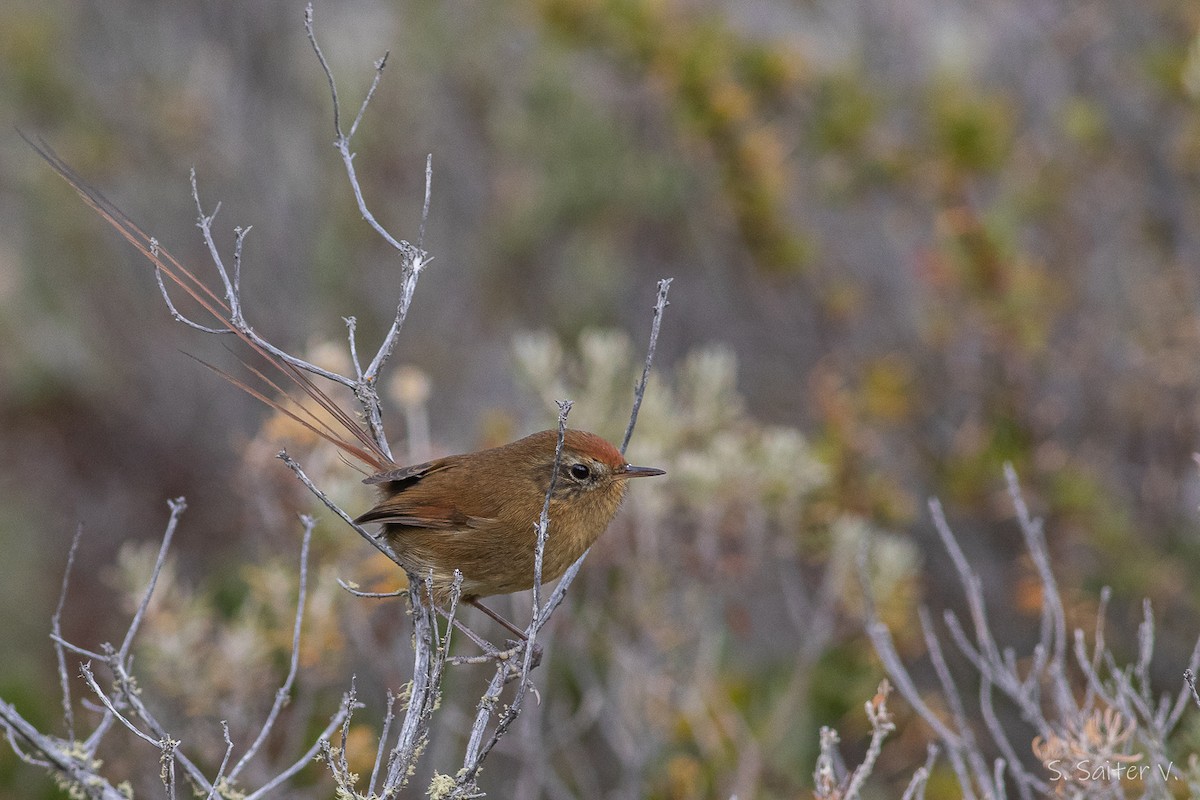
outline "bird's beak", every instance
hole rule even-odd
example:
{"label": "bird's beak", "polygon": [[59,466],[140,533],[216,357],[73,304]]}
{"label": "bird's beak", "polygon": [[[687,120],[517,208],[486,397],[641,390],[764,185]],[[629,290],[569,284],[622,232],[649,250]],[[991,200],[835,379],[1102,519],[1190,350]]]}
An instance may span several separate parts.
{"label": "bird's beak", "polygon": [[626,464],[617,475],[617,477],[625,478],[644,477],[656,476],[665,474],[665,470],[651,467],[635,466]]}

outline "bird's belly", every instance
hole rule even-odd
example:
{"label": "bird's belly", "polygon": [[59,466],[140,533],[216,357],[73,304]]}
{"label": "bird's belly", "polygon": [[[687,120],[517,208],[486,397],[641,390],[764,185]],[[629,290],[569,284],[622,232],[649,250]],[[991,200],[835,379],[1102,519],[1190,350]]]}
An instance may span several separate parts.
{"label": "bird's belly", "polygon": [[[536,539],[532,527],[528,536],[516,536],[484,530],[436,531],[389,525],[387,540],[407,570],[424,579],[432,576],[436,601],[443,602],[449,598],[457,571],[462,574],[461,597],[479,597],[516,592],[532,588],[534,580]],[[555,580],[590,547],[598,535],[562,536],[556,540],[553,528],[543,553],[542,584]]]}

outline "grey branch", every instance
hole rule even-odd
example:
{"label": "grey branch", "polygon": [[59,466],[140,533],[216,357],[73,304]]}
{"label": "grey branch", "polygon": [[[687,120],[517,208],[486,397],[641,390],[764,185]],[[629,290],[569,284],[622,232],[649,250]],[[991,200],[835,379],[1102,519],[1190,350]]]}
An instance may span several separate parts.
{"label": "grey branch", "polygon": [[640,379],[635,388],[634,401],[628,425],[619,451],[624,454],[631,440],[646,388],[657,344],[662,318],[668,304],[667,297],[673,279],[669,278],[659,279],[658,286],[658,292],[652,322],[651,333],[643,369]]}
{"label": "grey branch", "polygon": [[[950,717],[930,709],[892,643],[891,633],[877,617],[870,594],[870,575],[864,550],[859,570],[866,600],[867,630],[887,672],[902,695],[933,730],[944,748],[965,797],[1004,798],[1011,782],[1021,800],[1052,793],[1050,782],[1022,766],[1023,747],[1014,746],[1012,725],[1003,723],[994,705],[997,688],[1019,711],[1023,723],[1031,728],[1038,757],[1063,752],[1088,754],[1097,748],[1120,755],[1116,748],[1136,746],[1152,764],[1168,763],[1166,741],[1178,723],[1190,696],[1200,705],[1193,679],[1200,660],[1200,641],[1193,650],[1183,689],[1154,696],[1149,679],[1154,648],[1154,619],[1149,603],[1144,603],[1135,661],[1126,667],[1119,664],[1104,640],[1105,615],[1111,591],[1102,591],[1090,650],[1082,629],[1069,638],[1061,594],[1050,567],[1050,558],[1041,521],[1030,515],[1011,465],[1004,470],[1020,533],[1039,577],[1042,602],[1040,635],[1029,656],[1019,656],[1013,648],[999,649],[989,624],[980,577],[971,566],[937,501],[929,502],[933,523],[952,561],[966,598],[974,632],[970,636],[956,614],[946,611],[944,618],[949,636],[977,673],[979,712],[985,730],[1004,757],[988,763],[942,651],[942,646],[927,611],[921,610],[921,623],[927,649]],[[1162,771],[1150,770],[1144,774],[1148,796],[1166,795],[1168,786]],[[1121,784],[1106,785],[1103,796],[1127,797]],[[1067,663],[1069,647],[1073,651],[1074,665],[1084,682],[1079,685]],[[916,777],[905,797],[917,796],[925,781]]]}
{"label": "grey branch", "polygon": [[228,781],[232,783],[262,746],[273,727],[280,712],[290,697],[291,690],[298,673],[301,631],[307,589],[308,561],[313,530],[315,526],[315,519],[307,514],[300,517],[304,530],[300,559],[298,593],[294,618],[291,656],[288,673],[282,686],[277,690],[273,704],[255,740],[228,774]]}
{"label": "grey branch", "polygon": [[[46,765],[60,773],[71,787],[77,790],[90,800],[127,800],[127,797],[98,772],[98,764],[89,757],[81,753],[74,743],[45,735],[20,715],[12,705],[0,700],[0,725],[5,728],[11,745],[18,756],[29,763]],[[37,759],[25,753],[17,742],[19,741],[42,757]]]}
{"label": "grey branch", "polygon": [[67,671],[64,647],[62,640],[61,620],[66,601],[70,577],[83,531],[83,526],[80,522],[73,537],[62,579],[58,601],[51,622],[51,636],[55,643],[55,651],[59,676],[64,720],[68,740],[75,740],[75,726],[69,679]]}

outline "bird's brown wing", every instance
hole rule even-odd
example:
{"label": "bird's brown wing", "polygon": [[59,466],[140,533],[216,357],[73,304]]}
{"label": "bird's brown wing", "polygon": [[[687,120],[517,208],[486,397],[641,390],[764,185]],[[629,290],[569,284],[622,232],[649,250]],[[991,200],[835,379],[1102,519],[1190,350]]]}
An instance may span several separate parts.
{"label": "bird's brown wing", "polygon": [[[455,500],[461,493],[451,488],[455,482],[452,478],[448,487],[443,479],[449,477],[448,472],[458,463],[459,457],[454,456],[379,473],[363,481],[369,484],[387,484],[388,496],[373,508],[356,518],[355,522],[361,524],[378,522],[417,528],[446,530],[470,528],[484,528],[495,523],[494,519],[469,514],[460,509]],[[433,491],[424,480],[432,475],[438,475],[434,482],[443,483],[439,491]]]}
{"label": "bird's brown wing", "polygon": [[403,467],[374,474],[363,480],[363,484],[374,485],[389,483],[405,483],[415,481],[431,473],[445,469],[453,465],[453,458],[444,458],[433,461]]}
{"label": "bird's brown wing", "polygon": [[408,505],[391,501],[386,501],[355,519],[356,524],[377,523],[386,523],[417,528],[453,530],[472,529],[485,529],[497,523],[495,519],[466,515],[455,507],[426,505]]}

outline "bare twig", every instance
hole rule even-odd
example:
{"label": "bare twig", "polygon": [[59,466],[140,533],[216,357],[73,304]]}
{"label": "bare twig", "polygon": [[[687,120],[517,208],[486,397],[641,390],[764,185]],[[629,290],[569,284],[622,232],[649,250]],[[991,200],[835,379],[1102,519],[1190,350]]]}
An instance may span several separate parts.
{"label": "bare twig", "polygon": [[[186,502],[183,496],[167,502],[171,511],[152,573],[138,608],[128,628],[120,649],[115,649],[106,643],[103,654],[91,652],[67,642],[56,635],[51,635],[56,642],[71,650],[108,665],[120,683],[128,681],[126,669],[130,648],[143,619],[156,585],[181,515],[186,509]],[[89,755],[95,753],[101,741],[113,724],[115,717],[111,709],[107,709],[102,718],[84,744],[84,749]],[[160,739],[170,738],[163,735]]]}
{"label": "bare twig", "polygon": [[336,515],[352,528],[366,541],[398,565],[403,567],[395,554],[382,538],[374,535],[361,526],[357,525],[352,517],[335,503],[309,478],[300,465],[285,451],[281,451],[276,455],[318,499]]}
{"label": "bare twig", "polygon": [[71,572],[83,531],[83,526],[81,522],[77,527],[69,550],[57,604],[51,622],[52,638],[55,643],[55,650],[60,682],[63,716],[69,740],[75,740],[75,727],[69,680],[67,672],[64,648],[62,641],[61,619],[65,605]]}
{"label": "bare twig", "polygon": [[[119,693],[119,697],[130,709],[135,717],[142,721],[159,742],[173,741],[173,738],[146,705],[133,677],[128,671],[126,665],[118,660],[114,652],[107,657],[107,665],[114,675],[114,687]],[[211,788],[211,783],[195,763],[183,753],[176,750],[173,754],[199,792],[208,792]]]}
{"label": "bare twig", "polygon": [[878,619],[871,591],[867,548],[865,543],[859,554],[859,574],[864,600],[864,612],[867,632],[892,682],[903,697],[932,729],[947,748],[947,754],[966,800],[975,798],[972,780],[963,756],[964,744],[960,734],[951,728],[930,708],[897,652],[889,628]]}
{"label": "bare twig", "polygon": [[94,676],[90,664],[82,664],[81,668],[82,674],[88,684],[110,713],[129,730],[142,740],[158,748],[165,739],[157,739],[143,732],[118,710],[113,702],[99,685]]}
{"label": "bare twig", "polygon": [[150,579],[138,608],[131,622],[121,646],[117,652],[117,659],[123,664],[127,658],[134,638],[141,625],[162,568],[181,515],[186,509],[186,502],[183,496],[167,502],[171,510],[169,519]]}
{"label": "bare twig", "polygon": [[652,321],[651,333],[643,369],[640,379],[635,388],[634,401],[629,421],[619,451],[624,454],[631,440],[646,388],[656,347],[663,314],[668,303],[667,296],[673,279],[669,278],[659,279],[658,286],[658,293]]}
{"label": "bare twig", "polygon": [[[1107,759],[1144,758],[1151,764],[1169,764],[1167,741],[1180,719],[1188,697],[1200,706],[1200,694],[1195,687],[1195,669],[1200,663],[1200,642],[1193,650],[1183,690],[1155,696],[1149,683],[1156,627],[1149,602],[1143,603],[1143,618],[1137,632],[1137,655],[1132,664],[1121,666],[1105,642],[1105,618],[1111,590],[1102,589],[1090,650],[1082,630],[1075,630],[1072,651],[1083,686],[1066,665],[1068,641],[1063,601],[1052,572],[1042,524],[1028,513],[1014,470],[1006,466],[1006,476],[1020,529],[1041,583],[1042,608],[1040,636],[1030,657],[1020,657],[1013,648],[999,649],[988,622],[980,578],[968,561],[936,501],[929,503],[934,525],[951,557],[965,593],[974,628],[972,641],[956,614],[946,611],[945,620],[951,637],[979,675],[979,714],[1001,755],[989,764],[978,743],[927,613],[922,608],[921,619],[927,650],[939,679],[950,719],[932,712],[896,653],[889,631],[877,619],[869,593],[870,586],[865,557],[860,563],[869,633],[887,671],[900,691],[941,739],[965,797],[977,789],[986,797],[1005,798],[1010,782],[1023,800],[1065,789],[1025,769],[1021,752],[994,706],[994,690],[998,688],[1015,704],[1024,722],[1035,730],[1034,753],[1049,764],[1059,763],[1061,753],[1083,763],[1108,763]],[[1062,778],[1072,784],[1067,796],[1129,797],[1120,781],[1077,775]],[[1148,796],[1166,795],[1168,778],[1160,769],[1140,772]],[[915,796],[925,780],[915,778],[905,796]],[[1121,750],[1136,739],[1137,755]]]}
{"label": "bare twig", "polygon": [[914,773],[900,800],[924,800],[924,791],[938,753],[938,747],[934,744],[929,744],[927,751],[927,758],[925,764]]}
{"label": "bare twig", "polygon": [[357,349],[357,318],[353,316],[347,316],[342,318],[347,328],[348,348],[357,381],[361,381],[363,377],[362,369]]}
{"label": "bare twig", "polygon": [[429,215],[431,196],[432,168],[432,155],[430,152],[427,157],[425,172],[425,189],[421,221],[418,237],[417,249],[423,252],[426,227]]}
{"label": "bare twig", "polygon": [[[229,328],[216,328],[203,325],[192,320],[181,313],[174,304],[163,279],[163,273],[161,268],[155,265],[155,278],[162,297],[171,317],[178,322],[206,334],[223,335],[236,333]],[[151,240],[153,248],[157,249],[157,242]]]}
{"label": "bare twig", "polygon": [[1189,692],[1195,703],[1200,707],[1200,693],[1197,692],[1196,683],[1196,675],[1193,669],[1189,668],[1184,670],[1184,678]]}
{"label": "bare twig", "polygon": [[0,709],[0,727],[3,727],[11,749],[17,757],[25,763],[44,768],[53,768],[53,765],[48,761],[37,758],[25,752],[17,740],[16,730],[10,725],[6,719],[6,709]]}
{"label": "bare twig", "polygon": [[[258,334],[245,319],[240,296],[240,274],[242,235],[235,239],[235,277],[230,277],[212,231],[212,225],[220,206],[219,201],[212,214],[204,214],[199,194],[195,170],[190,173],[192,196],[199,214],[197,224],[223,288],[228,313],[230,329],[209,329],[180,317],[173,313],[173,317],[187,323],[192,327],[211,333],[222,333],[236,331],[254,346],[282,361],[295,367],[355,390],[357,385],[354,380],[292,355],[278,347]],[[249,227],[236,229],[245,232]]]}
{"label": "bare twig", "polygon": [[89,659],[100,661],[105,661],[108,657],[103,654],[90,650],[74,644],[64,639],[60,636],[52,634],[50,638],[57,644],[70,651]]}
{"label": "bare twig", "polygon": [[1019,525],[1042,584],[1048,589],[1043,604],[1041,643],[1031,670],[1031,675],[1039,672],[1047,658],[1053,661],[1057,670],[1064,671],[1069,642],[1066,631],[1065,612],[1056,579],[1051,568],[1042,521],[1031,516],[1020,487],[1018,476],[1011,463],[1005,463],[1004,470],[1010,499],[1016,512]]}
{"label": "bare twig", "polygon": [[175,800],[176,792],[175,755],[180,742],[172,739],[166,739],[159,743],[160,753],[160,777],[164,785],[168,800]]}
{"label": "bare twig", "polygon": [[[1166,720],[1164,728],[1172,731],[1178,723],[1186,706],[1189,697],[1200,707],[1200,698],[1196,693],[1194,676],[1196,671],[1200,666],[1200,638],[1194,646],[1188,666],[1185,670],[1185,684],[1180,690]],[[1193,679],[1189,682],[1186,677],[1189,672],[1193,675]]]}
{"label": "bare twig", "polygon": [[867,751],[858,767],[853,772],[844,793],[845,798],[858,798],[866,779],[871,773],[881,751],[883,742],[890,733],[895,730],[895,725],[887,708],[887,698],[891,691],[890,686],[885,679],[880,685],[875,698],[865,703],[864,709],[872,728],[872,738]]}
{"label": "bare twig", "polygon": [[[448,653],[446,645],[438,646],[433,643],[441,641],[436,633],[437,619],[433,606],[431,593],[416,588],[409,593],[414,623],[414,667],[405,716],[396,743],[389,756],[388,771],[381,790],[380,798],[394,797],[407,782],[412,767],[428,740],[430,719],[440,699],[441,680]],[[461,592],[462,576],[456,569],[451,589],[446,638],[447,646]],[[409,574],[410,587],[420,587],[423,581]]]}
{"label": "bare twig", "polygon": [[357,589],[354,585],[342,579],[338,579],[339,586],[349,593],[359,598],[372,599],[389,599],[408,595],[409,590],[407,587],[398,589],[388,592],[368,592]]}
{"label": "bare twig", "polygon": [[[650,340],[641,378],[635,388],[633,405],[630,418],[620,450],[623,455],[631,439],[642,400],[647,386],[649,373],[652,364],[662,317],[667,305],[667,294],[673,278],[665,278],[658,281],[658,292],[652,324]],[[548,618],[549,614],[563,602],[566,591],[573,582],[590,551],[589,547],[564,573],[547,603],[543,618]]]}
{"label": "bare twig", "polygon": [[312,4],[306,5],[305,20],[305,29],[311,45],[327,78],[333,102],[335,138],[334,145],[341,154],[359,210],[364,219],[385,241],[402,254],[410,254],[417,249],[404,240],[397,240],[378,222],[368,208],[359,183],[354,165],[354,155],[349,148],[350,141],[356,131],[356,127],[372,97],[381,77],[387,58],[386,54],[375,63],[375,74],[372,83],[349,133],[342,132],[340,118],[340,103],[332,71],[317,41],[314,26]]}
{"label": "bare twig", "polygon": [[232,783],[259,750],[272,730],[280,712],[288,700],[299,669],[300,639],[307,587],[309,553],[313,530],[316,523],[314,518],[308,515],[302,515],[301,520],[304,530],[300,558],[298,592],[293,626],[292,649],[288,673],[281,687],[277,690],[273,704],[258,734],[250,746],[229,773],[228,780]]}
{"label": "bare twig", "polygon": [[559,409],[557,437],[550,479],[539,518],[535,525],[536,537],[534,571],[532,617],[526,633],[531,643],[540,626],[541,615],[540,598],[544,552],[548,534],[550,504],[558,482],[566,431],[567,417],[574,403],[569,400],[560,400],[558,404]]}
{"label": "bare twig", "polygon": [[219,793],[223,784],[227,782],[225,771],[234,747],[230,734],[228,725],[226,720],[222,720],[221,723],[223,738],[226,744],[226,748],[220,765],[217,773],[212,782],[212,786],[206,796],[205,800],[220,800]]}
{"label": "bare twig", "polygon": [[[305,27],[308,38],[329,84],[333,105],[335,137],[334,145],[341,156],[346,174],[361,216],[376,233],[401,255],[403,264],[401,295],[393,321],[380,346],[355,388],[356,394],[367,409],[367,424],[378,439],[382,436],[381,418],[378,413],[378,403],[373,387],[382,368],[394,350],[401,329],[406,318],[420,273],[431,259],[421,247],[395,237],[380,224],[368,207],[355,168],[355,155],[350,148],[351,140],[377,88],[387,61],[387,53],[376,62],[373,80],[349,132],[344,132],[341,125],[340,103],[332,71],[318,43],[315,33],[312,8],[310,3],[306,8]],[[424,209],[422,219],[420,240],[423,244],[423,233],[427,216],[432,174],[431,156],[427,159]],[[381,446],[386,446],[385,440],[380,440]]]}
{"label": "bare twig", "polygon": [[350,710],[344,703],[340,710],[332,716],[329,722],[316,741],[308,750],[289,767],[266,783],[256,791],[245,796],[245,800],[259,800],[287,781],[309,764],[321,749],[321,745],[329,740],[333,733],[343,722]]}
{"label": "bare twig", "polygon": [[[90,800],[127,800],[127,796],[96,771],[99,765],[89,757],[82,757],[78,750],[66,748],[71,743],[64,743],[42,734],[18,713],[14,707],[0,700],[0,722],[5,728],[15,753],[28,763],[41,765],[45,764],[62,774],[68,785]],[[43,756],[44,760],[37,759],[24,752],[17,743],[18,739]]]}
{"label": "bare twig", "polygon": [[237,226],[234,228],[235,238],[234,261],[233,289],[235,294],[240,295],[240,283],[242,256],[245,238],[254,226],[248,225],[246,226]]}
{"label": "bare twig", "polygon": [[387,693],[387,699],[385,716],[379,738],[376,756],[368,786],[368,796],[375,796],[375,789],[378,777],[383,761],[383,757],[389,737],[390,727],[395,717],[394,707],[397,696],[389,689]]}

